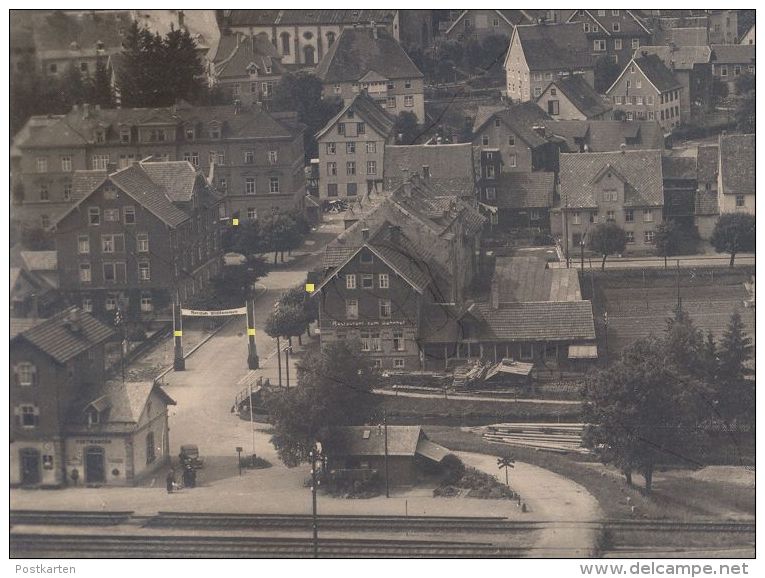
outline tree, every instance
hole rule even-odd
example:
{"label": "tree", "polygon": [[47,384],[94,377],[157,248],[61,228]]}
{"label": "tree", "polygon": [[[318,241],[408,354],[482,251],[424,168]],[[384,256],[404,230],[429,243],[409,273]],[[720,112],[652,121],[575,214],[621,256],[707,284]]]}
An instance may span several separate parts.
{"label": "tree", "polygon": [[287,338],[296,337],[306,332],[308,323],[305,313],[302,306],[294,305],[283,305],[279,303],[276,308],[272,311],[267,320],[265,330],[268,335],[274,338],[279,337],[285,337]]}
{"label": "tree", "polygon": [[677,305],[673,317],[667,319],[664,340],[666,345],[665,350],[668,361],[674,365],[681,373],[698,377],[704,377],[704,365],[702,361],[705,352],[703,334],[695,325],[690,317],[681,307]]}
{"label": "tree", "polygon": [[756,94],[754,90],[750,90],[741,96],[737,102],[735,112],[736,126],[739,131],[746,134],[756,133]]}
{"label": "tree", "polygon": [[750,74],[742,74],[735,79],[736,94],[740,96],[745,94],[756,89],[756,80],[754,75]]}
{"label": "tree", "polygon": [[752,373],[747,364],[751,358],[754,351],[751,338],[746,335],[745,328],[739,312],[735,311],[732,315],[719,343],[719,353],[720,375],[725,380],[741,380]]}
{"label": "tree", "polygon": [[587,236],[587,245],[589,249],[602,256],[602,262],[601,267],[604,271],[607,256],[614,254],[619,254],[623,253],[626,247],[627,240],[625,231],[614,222],[605,222],[597,225]]}
{"label": "tree", "polygon": [[105,108],[111,108],[114,104],[114,97],[111,82],[111,78],[112,72],[103,58],[99,57],[96,63],[96,68],[92,82],[91,93],[89,100],[91,103],[99,105]]}
{"label": "tree", "polygon": [[290,251],[300,246],[302,242],[304,235],[299,224],[287,213],[283,212],[275,212],[262,219],[260,227],[263,251],[274,251],[274,263],[276,263],[278,254],[282,252],[282,262],[284,251]]}
{"label": "tree", "polygon": [[[311,298],[310,294],[305,290],[304,284],[289,290],[283,294],[278,303],[280,307],[297,307],[302,311],[304,326],[303,331],[310,336],[310,324],[318,319],[318,301]],[[297,334],[298,338],[301,339],[301,334]]]}
{"label": "tree", "polygon": [[664,221],[656,227],[654,235],[654,240],[657,256],[664,256],[664,267],[667,268],[667,258],[677,254],[682,245],[684,237],[681,227],[674,221]]}
{"label": "tree", "polygon": [[268,273],[268,266],[262,258],[256,257],[250,257],[245,265],[232,265],[224,266],[220,274],[211,279],[209,294],[201,296],[198,301],[214,308],[220,308],[241,307],[246,300],[251,297],[254,284],[257,280]]}
{"label": "tree", "polygon": [[712,245],[718,253],[726,252],[730,254],[730,267],[733,267],[736,254],[742,251],[754,251],[756,243],[755,230],[755,216],[744,213],[727,213],[720,216],[715,225],[710,241]]}
{"label": "tree", "polygon": [[623,69],[609,57],[604,55],[597,59],[595,63],[594,76],[594,87],[597,92],[604,95],[606,92],[616,80]]}
{"label": "tree", "polygon": [[291,468],[307,460],[308,453],[316,441],[320,441],[330,452],[333,430],[338,427],[368,423],[375,415],[380,399],[371,393],[379,379],[379,372],[368,357],[359,354],[359,343],[350,341],[337,341],[325,344],[321,351],[308,353],[297,365],[298,377],[298,387],[271,392],[265,400],[272,419],[274,433],[271,440],[283,462]]}
{"label": "tree", "polygon": [[509,38],[501,34],[492,34],[487,36],[481,41],[481,45],[483,56],[481,67],[488,72],[504,72],[503,65],[505,56],[509,46]]}
{"label": "tree", "polygon": [[405,111],[401,111],[395,119],[394,126],[394,135],[396,135],[397,144],[406,145],[414,144],[420,133],[417,117],[413,112]]}

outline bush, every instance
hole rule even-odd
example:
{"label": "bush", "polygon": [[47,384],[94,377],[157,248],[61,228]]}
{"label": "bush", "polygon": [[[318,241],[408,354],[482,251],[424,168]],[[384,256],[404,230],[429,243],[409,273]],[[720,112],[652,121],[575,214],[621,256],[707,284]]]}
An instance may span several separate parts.
{"label": "bush", "polygon": [[[460,460],[463,474],[455,481],[445,479],[441,485],[434,490],[434,497],[452,497],[458,495],[461,489],[468,490],[467,497],[482,499],[511,499],[515,497],[514,492],[508,487],[497,480],[494,476],[471,467],[465,467]],[[451,454],[444,458],[442,463],[447,461]],[[459,460],[455,455],[454,459]]]}
{"label": "bush", "polygon": [[452,485],[447,485],[445,486],[440,486],[434,489],[433,494],[434,497],[457,497],[460,493],[460,489]]}
{"label": "bush", "polygon": [[465,473],[466,468],[462,461],[458,457],[453,454],[449,454],[444,457],[441,463],[444,471],[443,483],[450,486],[458,483]]}
{"label": "bush", "polygon": [[259,457],[255,454],[242,458],[242,467],[249,469],[266,469],[272,467],[272,464],[267,460]]}

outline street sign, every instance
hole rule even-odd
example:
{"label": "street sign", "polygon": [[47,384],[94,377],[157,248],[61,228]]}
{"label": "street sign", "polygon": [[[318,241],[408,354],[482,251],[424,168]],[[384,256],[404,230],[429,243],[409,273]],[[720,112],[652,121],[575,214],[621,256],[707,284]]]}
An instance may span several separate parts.
{"label": "street sign", "polygon": [[222,310],[204,310],[182,309],[181,310],[182,315],[189,316],[211,317],[237,315],[245,315],[247,312],[246,307]]}

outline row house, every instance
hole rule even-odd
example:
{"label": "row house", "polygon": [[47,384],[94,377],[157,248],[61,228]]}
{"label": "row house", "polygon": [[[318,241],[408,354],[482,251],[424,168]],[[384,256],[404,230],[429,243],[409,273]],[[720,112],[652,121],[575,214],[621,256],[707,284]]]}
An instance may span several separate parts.
{"label": "row house", "polygon": [[424,76],[395,38],[384,29],[374,26],[366,28],[347,28],[328,51],[316,70],[316,74],[323,82],[323,96],[340,98],[346,105],[357,95],[364,91],[393,117],[402,112],[410,112],[415,114],[419,123],[425,122],[424,97]]}
{"label": "row house", "polygon": [[594,86],[594,62],[587,37],[579,23],[554,24],[541,23],[533,25],[520,25],[515,27],[504,63],[506,75],[505,96],[515,102],[524,102],[537,99],[551,82],[567,76],[581,75],[589,85]]}
{"label": "row house", "polygon": [[715,80],[725,83],[728,87],[730,93],[735,94],[735,80],[742,75],[755,75],[756,48],[754,44],[748,45],[710,45],[711,51],[710,61],[712,65],[712,74]]}
{"label": "row house", "polygon": [[257,104],[269,110],[275,87],[285,72],[285,68],[281,62],[281,57],[263,32],[253,37],[240,34],[229,34],[223,35],[212,50],[207,53],[207,64],[208,82],[210,86],[219,88],[229,102],[233,103],[237,101],[247,107]]}
{"label": "row house", "polygon": [[702,144],[697,147],[696,164],[697,172],[696,177],[697,187],[695,199],[695,225],[701,239],[706,240],[710,239],[719,216],[718,184],[719,178],[719,144]]}
{"label": "row house", "polygon": [[135,108],[106,109],[86,104],[75,106],[68,114],[52,119],[31,118],[13,142],[19,156],[14,174],[14,213],[22,222],[44,228],[73,203],[73,173],[80,170],[101,171],[126,168],[150,156],[156,160],[173,161],[184,160],[211,177],[212,184],[224,195],[227,214],[237,213],[255,218],[258,211],[285,210],[301,206],[305,191],[303,125],[297,122],[295,113],[268,113],[258,108],[235,105],[196,107],[183,103],[172,107],[151,109]]}
{"label": "row house", "polygon": [[557,216],[553,218],[553,232],[564,240],[565,251],[568,256],[576,256],[581,245],[586,244],[588,231],[598,223],[615,222],[627,232],[628,250],[647,250],[653,247],[656,226],[662,221],[664,201],[663,189],[662,156],[660,150],[624,150],[619,152],[595,153],[568,153],[560,155],[560,204]]}
{"label": "row house", "polygon": [[673,149],[662,154],[662,167],[664,198],[664,221],[673,221],[688,230],[692,229],[695,224],[696,212],[696,206],[695,199],[698,186],[697,175],[697,158],[691,151],[680,149]]}
{"label": "row house", "polygon": [[550,83],[536,100],[537,105],[555,120],[582,120],[609,119],[612,107],[608,100],[599,95],[591,85],[586,82],[582,76],[570,76],[561,78]]}
{"label": "row house", "polygon": [[735,135],[721,134],[719,140],[718,200],[718,205],[720,214],[736,212],[742,212],[755,215],[756,187],[756,146],[754,134]]}
{"label": "row house", "polygon": [[424,368],[425,360],[420,344],[421,313],[428,304],[442,304],[448,308],[461,303],[477,271],[477,256],[480,246],[480,233],[484,220],[476,210],[455,197],[438,197],[428,186],[427,181],[415,175],[367,215],[353,224],[325,249],[323,265],[317,276],[313,298],[319,300],[319,322],[322,345],[339,340],[353,340],[358,343],[362,352],[372,358],[378,367],[388,370],[415,370]]}
{"label": "row house", "polygon": [[352,199],[362,197],[374,192],[382,192],[383,184],[383,159],[386,145],[393,141],[394,119],[383,110],[367,93],[363,92],[354,98],[316,134],[319,152],[318,167],[316,178],[318,182],[318,197],[322,199],[331,199],[340,197]]}
{"label": "row house", "polygon": [[265,33],[280,54],[285,65],[304,66],[308,67],[315,66],[324,58],[344,30],[365,26],[381,26],[395,39],[399,39],[399,10],[320,9],[288,10],[220,10],[220,25],[235,33],[239,32],[250,36]]}
{"label": "row house", "polygon": [[642,20],[632,10],[617,9],[601,10],[576,10],[567,21],[579,23],[587,37],[592,55],[596,58],[606,56],[617,64],[623,65],[629,62],[635,50],[642,46],[650,43],[652,35],[650,30]]}
{"label": "row house", "polygon": [[501,173],[495,183],[487,183],[482,189],[481,201],[484,212],[488,212],[492,228],[525,230],[531,235],[536,231],[550,231],[550,209],[554,206],[556,187],[556,176],[554,172],[538,171],[529,173],[519,172]]}
{"label": "row house", "polygon": [[469,9],[463,11],[451,22],[443,33],[443,38],[464,42],[471,40],[480,42],[488,36],[500,35],[510,38],[516,26],[520,24],[529,24],[535,21],[523,10],[499,9]]}
{"label": "row house", "polygon": [[169,307],[170,301],[178,295],[185,301],[199,293],[220,270],[222,253],[220,209],[221,199],[188,161],[144,162],[110,173],[103,172],[52,225],[58,257],[59,289],[72,302],[78,302],[84,311],[106,318],[113,317],[119,308],[127,317],[149,321]]}
{"label": "row house", "polygon": [[615,111],[619,111],[628,120],[656,120],[667,133],[687,119],[681,113],[681,101],[684,88],[672,72],[656,54],[642,54],[638,57],[633,58],[627,65],[621,74],[607,91],[608,98],[612,101]]}

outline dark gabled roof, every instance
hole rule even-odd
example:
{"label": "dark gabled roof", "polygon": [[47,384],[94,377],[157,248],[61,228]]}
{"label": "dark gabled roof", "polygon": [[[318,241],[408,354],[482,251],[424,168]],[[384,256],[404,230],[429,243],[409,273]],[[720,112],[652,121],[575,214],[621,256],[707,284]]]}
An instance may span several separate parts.
{"label": "dark gabled roof", "polygon": [[714,44],[710,46],[711,50],[711,62],[718,64],[754,64],[756,55],[756,45],[744,45],[740,44],[730,45]]}
{"label": "dark gabled roof", "polygon": [[132,24],[131,15],[126,11],[84,11],[74,14],[57,10],[35,14],[34,22],[34,36],[37,52],[58,53],[63,56],[68,54],[70,58],[76,58],[81,53],[97,54],[97,43],[101,41],[105,52],[120,51],[125,34]]}
{"label": "dark gabled roof", "polygon": [[[386,436],[383,426],[346,426],[338,429],[333,437],[332,451],[339,455],[368,456],[384,456],[386,451]],[[387,453],[391,456],[409,456],[414,457],[417,451],[417,446],[420,438],[425,436],[420,426],[389,426],[387,428]]]}
{"label": "dark gabled roof", "polygon": [[672,72],[662,61],[656,54],[641,54],[641,56],[632,60],[642,71],[651,84],[660,92],[664,92],[678,88],[682,88],[682,84],[678,80]]}
{"label": "dark gabled roof", "polygon": [[166,189],[152,180],[148,173],[141,166],[132,166],[110,175],[111,182],[134,199],[164,222],[172,227],[176,227],[185,221],[189,219],[189,215],[174,205]]}
{"label": "dark gabled roof", "polygon": [[709,46],[663,46],[642,46],[636,50],[634,56],[639,58],[643,53],[652,54],[658,56],[667,67],[679,70],[692,70],[695,64],[704,64],[710,62],[711,52]]}
{"label": "dark gabled roof", "polygon": [[717,191],[713,190],[708,191],[703,188],[699,188],[696,193],[695,198],[695,215],[717,215],[719,212],[719,207]]}
{"label": "dark gabled roof", "polygon": [[545,260],[539,257],[514,256],[516,257],[497,257],[491,291],[493,297],[500,306],[505,303],[536,302],[582,301],[578,272],[574,269],[547,269]]}
{"label": "dark gabled roof", "polygon": [[630,121],[598,120],[560,120],[544,124],[545,128],[552,134],[564,138],[568,152],[579,152],[579,146],[576,139],[584,139],[590,152],[610,152],[620,150],[623,144],[628,149],[662,149],[664,145],[663,131],[657,121]]}
{"label": "dark gabled roof", "polygon": [[271,26],[309,24],[368,24],[372,22],[379,24],[392,23],[395,18],[397,10],[372,10],[328,9],[270,10],[257,9],[253,10],[226,10],[224,16],[225,23],[230,26]]}
{"label": "dark gabled roof", "polygon": [[[591,19],[597,23],[605,34],[609,36],[646,35],[651,33],[639,17],[631,10],[622,10],[619,15],[614,16],[609,9],[604,16],[600,16],[597,10],[591,9],[583,11],[587,12]],[[577,9],[569,18],[568,21],[572,21],[575,17],[581,18]],[[613,30],[613,23],[620,23],[620,29],[618,32]]]}
{"label": "dark gabled roof", "polygon": [[51,357],[58,363],[62,364],[97,345],[102,343],[114,335],[114,331],[108,326],[76,307],[71,307],[51,317],[16,335],[13,339],[23,339]]}
{"label": "dark gabled roof", "polygon": [[384,172],[387,189],[393,189],[415,174],[421,175],[425,166],[429,168],[430,180],[443,189],[448,187],[451,182],[455,187],[454,195],[467,188],[472,192],[475,182],[473,151],[471,143],[432,145],[404,145],[386,146],[384,156]]}
{"label": "dark gabled roof", "polygon": [[[511,9],[495,9],[494,11],[511,26],[515,26],[524,23],[528,23],[532,20],[525,14],[523,10]],[[460,14],[449,26],[445,33],[445,34],[449,34],[470,11],[471,10],[463,10]]]}
{"label": "dark gabled roof", "polygon": [[555,188],[555,174],[551,172],[513,172],[500,174],[496,186],[496,206],[501,209],[546,208],[552,207]]}
{"label": "dark gabled roof", "polygon": [[103,170],[77,170],[72,175],[72,190],[71,197],[74,202],[84,198],[105,182],[108,177],[107,171]]}
{"label": "dark gabled roof", "polygon": [[316,68],[316,74],[325,83],[357,82],[368,73],[374,72],[387,79],[422,78],[422,74],[397,41],[385,30],[377,29],[376,38],[371,28],[345,28]]}
{"label": "dark gabled roof", "polygon": [[534,128],[554,120],[533,101],[529,101],[506,107],[498,107],[494,106],[484,107],[479,106],[473,128],[473,134],[478,135],[486,124],[496,117],[512,130],[514,134],[532,148],[548,143],[548,139]]}
{"label": "dark gabled roof", "polygon": [[664,155],[662,158],[662,171],[664,180],[691,180],[695,181],[697,177],[697,160],[695,156],[684,156]]}
{"label": "dark gabled roof", "polygon": [[374,130],[384,138],[388,138],[392,133],[395,120],[370,97],[365,93],[361,93],[357,95],[314,136],[318,140],[329,131],[351,110],[370,126]]}
{"label": "dark gabled roof", "polygon": [[281,56],[264,32],[255,36],[244,36],[240,34],[232,35],[234,39],[232,47],[230,41],[219,42],[215,57],[215,77],[221,79],[243,77],[249,77],[251,65],[255,67],[259,75],[266,75],[266,67],[271,69],[270,75],[280,75],[286,71],[281,62]]}
{"label": "dark gabled roof", "polygon": [[598,205],[594,196],[596,189],[594,185],[602,173],[609,168],[626,181],[624,205],[636,207],[647,206],[663,206],[663,187],[661,150],[627,150],[622,152],[594,153],[564,153],[560,155],[560,196],[562,204],[569,208],[590,208]]}
{"label": "dark gabled roof", "polygon": [[166,161],[162,162],[140,162],[139,166],[152,181],[163,188],[171,202],[189,202],[192,198],[196,181],[199,175],[192,164],[188,161]]}
{"label": "dark gabled roof", "polygon": [[724,194],[755,194],[756,150],[754,133],[743,135],[720,135],[720,149],[721,177]]}
{"label": "dark gabled roof", "polygon": [[567,23],[565,24],[552,24],[520,25],[515,28],[515,34],[519,35],[525,58],[530,70],[557,70],[585,68],[594,68],[594,63],[587,37],[580,23]]}
{"label": "dark gabled roof", "polygon": [[558,341],[591,340],[595,339],[595,333],[591,301],[568,301],[546,302],[529,302],[505,304],[496,309],[487,303],[477,303],[470,311],[474,316],[482,321],[481,334],[482,339],[493,339],[518,342],[537,341]]}
{"label": "dark gabled roof", "polygon": [[697,155],[697,179],[699,183],[712,182],[716,182],[719,169],[719,145],[699,145]]}
{"label": "dark gabled roof", "polygon": [[668,26],[671,22],[663,21],[663,27],[654,27],[654,34],[653,43],[660,45],[667,45],[674,44],[677,46],[704,46],[709,44],[709,33],[706,25],[694,25],[699,23],[691,23],[691,26]]}
{"label": "dark gabled roof", "polygon": [[587,83],[581,75],[571,75],[553,82],[543,91],[543,95],[553,85],[557,86],[558,88],[568,99],[585,117],[590,118],[599,116],[612,109],[612,106],[602,97],[596,92],[594,88]]}

